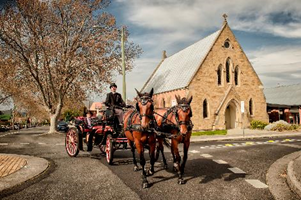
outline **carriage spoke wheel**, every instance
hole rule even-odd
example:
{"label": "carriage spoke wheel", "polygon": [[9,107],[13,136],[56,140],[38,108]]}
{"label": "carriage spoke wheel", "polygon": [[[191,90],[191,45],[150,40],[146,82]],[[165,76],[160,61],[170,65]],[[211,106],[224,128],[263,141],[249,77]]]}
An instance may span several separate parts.
{"label": "carriage spoke wheel", "polygon": [[113,140],[111,134],[109,134],[107,135],[106,144],[106,159],[109,165],[110,163],[110,166],[113,162]]}
{"label": "carriage spoke wheel", "polygon": [[71,157],[76,157],[79,152],[79,134],[77,130],[78,129],[72,128],[71,129],[70,128],[66,134],[65,141],[65,146],[67,154]]}

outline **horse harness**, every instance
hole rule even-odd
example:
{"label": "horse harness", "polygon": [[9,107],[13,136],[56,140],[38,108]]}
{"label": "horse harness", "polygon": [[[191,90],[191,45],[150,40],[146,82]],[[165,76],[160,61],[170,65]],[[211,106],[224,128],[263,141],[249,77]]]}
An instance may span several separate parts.
{"label": "horse harness", "polygon": [[[181,134],[180,129],[180,125],[187,125],[187,127],[189,131],[192,130],[193,126],[194,126],[191,120],[187,121],[180,121],[178,117],[178,112],[177,114],[178,109],[182,109],[185,112],[187,112],[190,107],[189,105],[185,104],[179,104],[178,106],[174,106],[168,109],[163,116],[157,113],[155,113],[163,118],[162,123],[162,128],[157,127],[157,131],[158,129],[161,136],[162,135],[165,137],[171,138],[175,138],[181,135],[182,135],[184,141],[185,135]],[[168,116],[172,113],[175,117],[176,123],[175,123],[168,119]],[[171,130],[177,130],[177,134],[175,135],[168,135],[168,132]],[[171,124],[166,122],[171,122]]]}

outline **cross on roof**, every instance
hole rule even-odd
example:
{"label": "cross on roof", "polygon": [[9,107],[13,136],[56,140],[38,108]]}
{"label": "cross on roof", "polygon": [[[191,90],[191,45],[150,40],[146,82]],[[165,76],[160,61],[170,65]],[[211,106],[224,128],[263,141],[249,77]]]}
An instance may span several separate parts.
{"label": "cross on roof", "polygon": [[225,21],[227,21],[227,16],[228,18],[227,14],[223,14],[222,16],[223,16]]}

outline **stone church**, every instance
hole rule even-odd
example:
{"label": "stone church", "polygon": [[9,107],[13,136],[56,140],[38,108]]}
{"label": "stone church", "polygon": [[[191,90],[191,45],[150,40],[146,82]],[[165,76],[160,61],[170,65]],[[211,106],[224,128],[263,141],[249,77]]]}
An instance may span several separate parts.
{"label": "stone church", "polygon": [[263,91],[263,85],[243,50],[235,37],[228,24],[225,15],[225,19],[221,29],[167,58],[164,50],[162,60],[142,88],[142,92],[149,92],[151,88],[154,88],[154,100],[156,108],[161,108],[170,107],[176,104],[175,94],[184,97],[192,95],[193,99],[191,104],[193,115],[194,130],[205,130],[230,129],[248,127],[253,119],[268,122],[268,117],[266,109],[266,100]]}

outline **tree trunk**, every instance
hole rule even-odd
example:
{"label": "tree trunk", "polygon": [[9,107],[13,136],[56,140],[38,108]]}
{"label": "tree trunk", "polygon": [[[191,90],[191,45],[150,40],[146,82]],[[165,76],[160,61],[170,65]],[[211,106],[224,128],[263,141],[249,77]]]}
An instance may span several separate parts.
{"label": "tree trunk", "polygon": [[57,122],[61,112],[62,106],[62,104],[58,104],[55,113],[50,113],[50,126],[49,133],[54,133],[58,132],[56,130]]}

